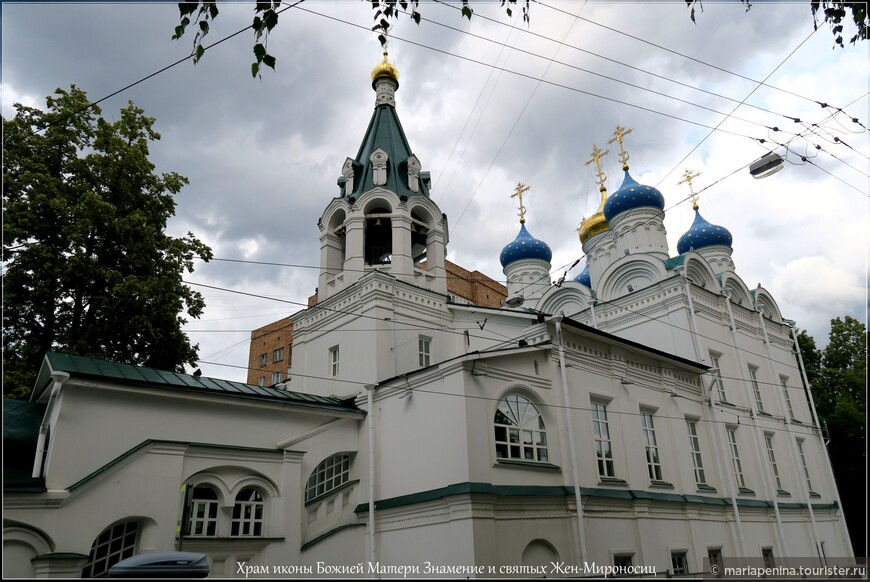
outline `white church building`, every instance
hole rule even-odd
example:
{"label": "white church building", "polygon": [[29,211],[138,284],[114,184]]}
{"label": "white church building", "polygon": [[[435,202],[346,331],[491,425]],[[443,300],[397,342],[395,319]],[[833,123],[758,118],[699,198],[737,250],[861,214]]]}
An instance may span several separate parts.
{"label": "white church building", "polygon": [[519,184],[521,215],[518,235],[500,254],[509,293],[504,308],[479,307],[447,292],[445,264],[449,235],[447,218],[430,197],[431,179],[409,144],[396,111],[398,73],[385,56],[372,73],[376,107],[357,154],[342,164],[338,196],[328,202],[320,220],[321,264],[316,305],[293,315],[292,371],[287,383],[264,387],[55,353],[47,354],[28,403],[4,402],[3,574],[7,577],[93,577],[133,554],[177,550],[207,553],[212,576],[446,576],[471,577],[592,575],[584,563],[698,576],[712,562],[747,556],[774,566],[781,558],[851,556],[851,546],[829,460],[796,348],[794,322],[784,319],[772,295],[762,287],[749,288],[735,271],[730,231],[707,221],[700,212],[673,252],[665,239],[663,194],[630,176],[621,127],[615,134],[625,172],[621,186],[608,196],[595,149],[602,205],[579,229],[587,266],[576,280],[552,284],[549,246],[526,229]]}

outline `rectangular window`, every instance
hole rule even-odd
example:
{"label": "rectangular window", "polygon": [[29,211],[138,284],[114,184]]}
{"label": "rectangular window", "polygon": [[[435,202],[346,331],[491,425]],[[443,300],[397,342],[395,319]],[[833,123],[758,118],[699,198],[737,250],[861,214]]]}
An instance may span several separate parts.
{"label": "rectangular window", "polygon": [[688,574],[689,572],[687,553],[684,551],[671,551],[672,569],[672,574],[677,575]]}
{"label": "rectangular window", "polygon": [[766,568],[775,568],[775,562],[772,548],[768,547],[766,548],[762,548],[762,556],[765,569]]}
{"label": "rectangular window", "polygon": [[261,387],[265,386],[265,376],[260,376],[258,379],[257,385]]}
{"label": "rectangular window", "polygon": [[739,458],[739,453],[736,441],[736,429],[726,429],[731,456],[732,466],[734,472],[736,483],[739,488],[746,488],[741,462]]}
{"label": "rectangular window", "polygon": [[772,434],[765,434],[764,436],[768,457],[775,480],[777,490],[781,490],[783,489],[774,452],[772,441]]}
{"label": "rectangular window", "polygon": [[627,568],[633,566],[633,554],[615,554],[614,557],[614,566],[621,568]]}
{"label": "rectangular window", "polygon": [[272,375],[272,382],[271,382],[273,385],[278,383],[282,381],[282,373],[280,372],[273,372]]}
{"label": "rectangular window", "polygon": [[764,412],[764,409],[757,377],[756,369],[751,367],[748,368],[750,381],[751,383],[758,412]]}
{"label": "rectangular window", "polygon": [[593,426],[599,475],[602,477],[615,477],[612,449],[606,407],[604,404],[592,402],[592,408]]}
{"label": "rectangular window", "polygon": [[712,353],[710,353],[711,367],[710,372],[713,377],[713,387],[717,392],[720,402],[727,402],[724,389],[724,385],[722,380],[720,367],[719,356]]}
{"label": "rectangular window", "polygon": [[801,463],[805,477],[808,491],[812,492],[813,490],[807,463],[806,460],[803,445],[804,441],[801,439],[797,439],[796,442]]}
{"label": "rectangular window", "polygon": [[419,362],[420,367],[428,367],[430,363],[431,337],[419,336],[418,340]]}
{"label": "rectangular window", "polygon": [[339,346],[337,345],[329,348],[329,356],[330,370],[331,376],[335,377],[338,376],[339,370]]}
{"label": "rectangular window", "polygon": [[795,417],[791,401],[786,377],[781,376],[780,379],[787,410],[788,415],[791,420],[795,420]]}
{"label": "rectangular window", "polygon": [[273,363],[283,361],[284,357],[284,347],[276,349],[273,352]]}
{"label": "rectangular window", "polygon": [[259,360],[259,366],[264,368],[267,364],[267,354],[265,353],[260,355]]}
{"label": "rectangular window", "polygon": [[688,432],[691,455],[693,462],[694,474],[696,483],[700,485],[706,483],[700,448],[700,444],[698,435],[696,422],[691,420],[686,420],[686,423]]}
{"label": "rectangular window", "polygon": [[649,477],[651,481],[662,481],[662,473],[654,426],[652,413],[641,411],[642,430],[644,439],[644,445]]}
{"label": "rectangular window", "polygon": [[709,566],[718,566],[721,570],[723,559],[721,548],[708,548],[707,554],[708,556]]}

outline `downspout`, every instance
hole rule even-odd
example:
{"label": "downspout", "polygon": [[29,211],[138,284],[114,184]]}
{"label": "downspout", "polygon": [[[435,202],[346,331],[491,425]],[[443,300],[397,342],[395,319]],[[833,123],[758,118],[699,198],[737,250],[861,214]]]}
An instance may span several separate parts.
{"label": "downspout", "polygon": [[810,385],[807,376],[795,329],[795,321],[786,321],[790,328],[799,365],[805,392],[808,396],[812,415],[815,420],[814,432],[818,436],[822,450],[824,451],[828,475],[833,488],[835,499],[840,510],[842,529],[846,542],[846,552],[852,553],[852,544],[849,532],[845,522],[845,518],[843,514],[843,508],[832,467],[830,457],[822,436]]}
{"label": "downspout", "polygon": [[[805,480],[801,477],[798,466],[799,456],[794,440],[792,430],[792,424],[783,395],[779,390],[774,389],[778,396],[777,401],[784,414],[789,451],[792,457],[792,467],[797,486],[806,500],[811,524],[811,529],[817,553],[823,565],[820,547],[820,538],[812,506],[812,500],[809,496],[809,490]],[[776,383],[776,374],[772,362],[773,362],[770,347],[770,342],[762,312],[758,311],[758,315],[762,330],[769,371],[772,381]]]}
{"label": "downspout", "polygon": [[593,298],[590,302],[590,304],[592,320],[591,322],[594,329],[598,329],[597,322],[597,320],[595,312],[595,306],[597,302],[597,299]]}
{"label": "downspout", "polygon": [[47,405],[46,410],[39,428],[35,459],[32,474],[32,478],[38,478],[42,477],[42,467],[44,458],[46,437],[49,427],[49,419],[52,412],[53,405],[60,393],[63,383],[67,381],[70,377],[68,373],[60,371],[56,371],[51,374],[52,381],[54,381]]}
{"label": "downspout", "polygon": [[[772,469],[766,447],[762,435],[759,434],[762,429],[757,425],[757,417],[761,410],[759,409],[756,414],[751,414],[754,441],[757,451],[761,457],[760,466],[764,484],[772,501],[775,517],[775,533],[778,540],[778,544],[785,556],[791,556],[786,544],[782,526],[782,522],[777,499],[778,491],[773,480]],[[741,354],[738,344],[737,329],[731,306],[729,289],[723,290],[731,330],[732,342],[741,372],[742,383],[747,394],[749,402],[754,402],[755,398],[750,387],[748,378],[744,377],[748,367]],[[765,463],[764,457],[768,457]]]}
{"label": "downspout", "polygon": [[374,419],[373,396],[376,385],[366,385],[365,388],[367,392],[369,452],[369,509],[368,513],[369,547],[369,562],[372,564],[376,563],[375,540],[375,454],[374,448],[375,444]]}
{"label": "downspout", "polygon": [[[720,472],[723,479],[723,486],[726,482],[730,483],[729,489],[733,489],[733,495],[731,495],[731,504],[736,526],[736,533],[732,530],[732,536],[736,538],[741,557],[746,555],[744,537],[737,499],[738,494],[736,481],[728,477],[731,473],[727,469],[724,445],[720,431],[716,430],[714,425],[713,432],[718,450],[717,458]],[[685,274],[685,266],[674,269],[683,279],[689,306],[689,326],[696,352],[696,360],[700,362],[707,362],[706,351],[701,343],[700,335],[696,319],[693,298],[691,290],[691,283]],[[712,394],[712,388],[715,378],[708,373],[711,379],[709,391],[701,395],[708,404],[707,410],[712,416],[711,421],[716,423]]]}
{"label": "downspout", "polygon": [[587,555],[585,536],[584,530],[582,502],[574,434],[565,362],[564,346],[562,337],[561,324],[564,317],[560,315],[552,318],[555,325],[558,347],[561,378],[565,408],[566,424],[571,462],[572,476],[574,483],[574,489],[577,511],[577,522],[579,553],[578,563],[583,562]]}

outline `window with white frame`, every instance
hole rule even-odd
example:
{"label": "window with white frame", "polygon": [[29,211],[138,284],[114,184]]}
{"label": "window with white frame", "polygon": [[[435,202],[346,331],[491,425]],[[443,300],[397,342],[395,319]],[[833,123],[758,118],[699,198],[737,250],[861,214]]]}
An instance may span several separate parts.
{"label": "window with white frame", "polygon": [[807,486],[809,492],[813,492],[812,484],[803,446],[804,444],[803,439],[796,439],[797,447]]}
{"label": "window with white frame", "polygon": [[686,424],[687,428],[695,480],[697,485],[706,485],[705,472],[703,466],[696,421],[687,419]]}
{"label": "window with white frame", "polygon": [[284,348],[283,347],[279,348],[278,348],[273,351],[273,363],[283,361],[284,357]]}
{"label": "window with white frame", "polygon": [[736,429],[732,428],[726,430],[729,445],[733,471],[738,488],[746,488],[745,480],[743,475],[742,466],[739,456],[739,452],[736,439]]}
{"label": "window with white frame", "polygon": [[709,564],[709,566],[717,566],[721,569],[723,563],[723,559],[722,552],[721,548],[708,548],[707,553]]}
{"label": "window with white frame", "polygon": [[494,420],[494,427],[496,454],[498,459],[531,461],[536,462],[549,462],[547,435],[543,418],[537,408],[526,398],[518,394],[511,394],[499,401]]}
{"label": "window with white frame", "polygon": [[651,481],[662,481],[662,472],[653,419],[653,413],[648,411],[641,411],[641,419],[645,453],[648,470],[648,474]]}
{"label": "window with white frame", "polygon": [[185,535],[191,537],[213,537],[217,535],[217,526],[219,505],[216,491],[209,486],[195,486],[192,491],[189,509],[188,526]]}
{"label": "window with white frame", "polygon": [[334,377],[338,376],[339,370],[339,346],[337,345],[329,348],[329,356],[330,374]]}
{"label": "window with white frame", "polygon": [[633,553],[625,553],[623,554],[614,554],[613,558],[614,566],[618,568],[630,568],[633,564]]}
{"label": "window with white frame", "polygon": [[775,563],[773,551],[772,547],[762,548],[762,553],[763,563],[765,568],[775,568]]}
{"label": "window with white frame", "polygon": [[421,367],[428,367],[430,364],[431,343],[432,339],[429,337],[420,335],[418,339],[419,365]]}
{"label": "window with white frame", "polygon": [[272,372],[272,382],[271,382],[273,385],[278,383],[282,381],[282,372],[278,371],[279,372]]}
{"label": "window with white frame", "polygon": [[598,402],[592,402],[591,404],[593,423],[593,428],[599,476],[604,477],[614,478],[615,474],[611,440],[607,415],[607,409],[605,404]]}
{"label": "window with white frame", "polygon": [[260,376],[258,379],[257,384],[258,386],[263,387],[265,386],[265,380],[266,380],[265,376]]}
{"label": "window with white frame", "polygon": [[721,402],[727,402],[724,389],[724,385],[721,374],[719,355],[710,352],[711,367],[710,372],[713,378],[713,385]]}
{"label": "window with white frame", "polygon": [[306,503],[329,493],[337,489],[349,481],[349,473],[350,455],[346,454],[336,454],[322,461],[314,470],[311,474],[306,485],[305,498]]}
{"label": "window with white frame", "polygon": [[81,578],[92,578],[105,576],[110,568],[120,561],[134,555],[138,532],[138,521],[126,521],[112,526],[104,530],[93,543],[86,563],[81,574]]}
{"label": "window with white frame", "polygon": [[671,551],[672,571],[673,575],[679,575],[688,574],[689,570],[687,552],[680,550],[680,551]]}
{"label": "window with white frame", "polygon": [[764,437],[770,466],[775,479],[776,489],[780,491],[783,490],[781,479],[778,469],[778,466],[776,460],[772,441],[773,437],[771,433],[765,433]]}
{"label": "window with white frame", "polygon": [[761,394],[757,377],[757,369],[750,366],[748,369],[749,376],[752,387],[757,408],[758,412],[764,412],[764,409]]}
{"label": "window with white frame", "polygon": [[262,493],[254,487],[248,487],[240,491],[236,497],[232,513],[231,536],[246,537],[258,537],[263,535],[264,519],[264,509],[265,505]]}
{"label": "window with white frame", "polygon": [[795,420],[795,417],[788,386],[787,382],[788,378],[780,375],[780,380],[788,415],[790,420]]}
{"label": "window with white frame", "polygon": [[264,368],[267,364],[267,360],[268,354],[264,353],[259,356],[259,366]]}

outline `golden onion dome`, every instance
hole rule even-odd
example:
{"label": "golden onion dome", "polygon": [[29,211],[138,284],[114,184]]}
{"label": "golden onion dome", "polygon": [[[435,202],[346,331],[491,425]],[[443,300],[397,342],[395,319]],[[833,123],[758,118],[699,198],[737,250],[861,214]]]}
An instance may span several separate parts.
{"label": "golden onion dome", "polygon": [[602,232],[609,230],[609,225],[604,215],[603,210],[607,197],[606,188],[602,185],[600,190],[601,192],[601,201],[596,213],[583,221],[578,231],[579,237],[581,244],[585,244],[588,239]]}
{"label": "golden onion dome", "polygon": [[383,53],[383,61],[377,65],[372,70],[371,75],[372,83],[379,78],[388,77],[398,82],[399,75],[398,69],[392,64],[388,62],[388,54],[386,50]]}

